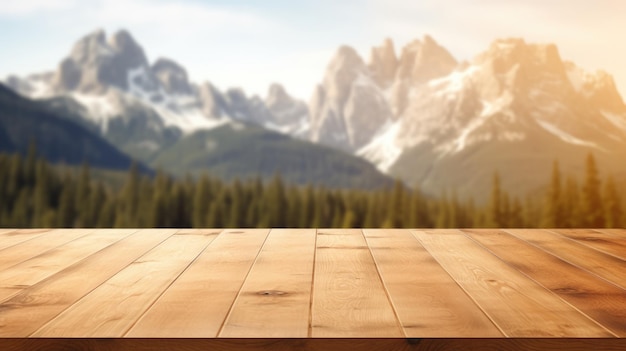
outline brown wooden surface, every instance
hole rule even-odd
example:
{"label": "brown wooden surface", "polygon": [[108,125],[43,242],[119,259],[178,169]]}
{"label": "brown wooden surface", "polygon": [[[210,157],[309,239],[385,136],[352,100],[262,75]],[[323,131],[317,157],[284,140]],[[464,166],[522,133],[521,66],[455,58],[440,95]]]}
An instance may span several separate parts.
{"label": "brown wooden surface", "polygon": [[309,330],[309,315],[311,296],[312,277],[316,237],[314,229],[272,229],[263,247],[245,281],[219,335],[221,337],[233,338],[240,337],[307,337]]}
{"label": "brown wooden surface", "polygon": [[[211,349],[216,350],[266,349],[285,350],[341,349],[398,350],[487,350],[626,349],[622,338],[626,333],[626,230],[494,230],[326,229],[83,229],[0,230],[0,349],[9,351],[21,349],[149,350],[154,349],[187,350]],[[598,339],[568,339],[591,337]]]}
{"label": "brown wooden surface", "polygon": [[[622,337],[626,336],[626,291],[589,272],[568,263],[548,253],[502,231],[492,230],[466,230],[465,232],[499,258],[514,267],[587,315],[599,322],[613,333]],[[545,268],[550,266],[550,270]]]}
{"label": "brown wooden surface", "polygon": [[324,229],[318,231],[315,261],[314,287],[312,305],[311,337],[399,337],[403,336],[400,324],[377,271],[377,268],[361,231],[357,229]]}
{"label": "brown wooden surface", "polygon": [[115,339],[77,338],[66,339],[62,338],[29,338],[27,339],[0,339],[0,348],[4,351],[68,351],[72,350],[89,351],[237,351],[393,351],[564,351],[623,351],[625,344],[622,339],[545,338],[538,339],[528,338],[481,338],[411,339],[393,338],[395,339],[361,338],[356,339],[344,338],[267,339],[229,338],[197,339],[167,338],[152,339],[120,338]]}
{"label": "brown wooden surface", "polygon": [[396,310],[406,337],[471,337],[478,334],[485,337],[498,337],[503,335],[493,323],[426,250],[407,230],[393,229],[364,229],[367,241]]}
{"label": "brown wooden surface", "polygon": [[249,271],[269,233],[268,229],[247,229],[245,230],[224,230],[205,250],[202,254],[161,297],[125,336],[131,337],[216,337]]}
{"label": "brown wooden surface", "polygon": [[506,336],[517,337],[550,336],[573,337],[608,337],[613,335],[595,321],[589,318],[544,287],[529,278],[518,270],[504,262],[478,245],[460,231],[456,230],[446,231],[413,231],[414,234],[446,270],[476,302],[503,332]]}

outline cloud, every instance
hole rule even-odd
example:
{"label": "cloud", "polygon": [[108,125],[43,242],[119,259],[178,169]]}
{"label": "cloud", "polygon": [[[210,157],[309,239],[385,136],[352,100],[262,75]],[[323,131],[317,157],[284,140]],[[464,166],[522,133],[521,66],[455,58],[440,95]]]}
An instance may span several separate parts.
{"label": "cloud", "polygon": [[22,16],[36,14],[51,10],[63,10],[68,9],[74,6],[76,2],[75,0],[5,0],[0,2],[0,16],[4,17],[7,16]]}

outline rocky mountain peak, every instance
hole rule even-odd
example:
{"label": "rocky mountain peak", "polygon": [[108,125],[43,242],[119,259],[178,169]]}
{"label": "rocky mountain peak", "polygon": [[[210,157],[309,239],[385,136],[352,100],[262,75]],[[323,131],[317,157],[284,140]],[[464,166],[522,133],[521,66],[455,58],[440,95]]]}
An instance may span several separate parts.
{"label": "rocky mountain peak", "polygon": [[125,91],[129,90],[129,75],[132,70],[141,70],[139,78],[141,87],[155,90],[156,83],[152,77],[147,77],[148,63],[143,50],[126,30],[117,31],[107,44],[105,32],[101,30],[97,30],[79,40],[74,46],[69,56],[61,62],[53,80],[53,89],[60,92],[77,91],[84,93],[102,93],[112,86]]}
{"label": "rocky mountain peak", "polygon": [[289,95],[282,85],[275,83],[269,87],[267,98],[265,100],[265,105],[273,117],[271,121],[278,129],[294,132],[297,129],[302,129],[303,124],[307,123],[309,115],[307,105],[302,101],[296,99]]}
{"label": "rocky mountain peak", "polygon": [[327,67],[326,73],[323,84],[327,95],[335,100],[342,106],[348,97],[352,83],[360,76],[368,74],[368,70],[363,60],[353,47],[345,46],[340,47],[335,56]]}
{"label": "rocky mountain peak", "polygon": [[179,63],[167,58],[159,58],[151,67],[152,72],[161,83],[167,92],[172,94],[185,95],[192,94],[192,89],[189,82],[187,72]]}
{"label": "rocky mountain peak", "polygon": [[593,104],[606,110],[615,111],[626,112],[626,107],[622,98],[615,84],[613,77],[605,71],[598,70],[587,83],[588,98]]}
{"label": "rocky mountain peak", "polygon": [[398,59],[395,52],[393,41],[387,37],[381,46],[372,48],[371,53],[369,68],[372,73],[372,76],[379,86],[388,86],[394,79],[398,64]]}
{"label": "rocky mountain peak", "polygon": [[108,56],[112,54],[112,48],[107,44],[104,30],[99,29],[79,39],[74,46],[70,54],[70,58],[77,63],[84,64],[94,62],[103,56]]}
{"label": "rocky mountain peak", "polygon": [[457,65],[457,61],[445,48],[441,46],[431,37],[427,35],[421,40],[415,40],[404,47],[401,55],[398,69],[396,75],[396,79],[404,80],[408,79],[414,84],[420,84],[436,78],[444,76],[452,72]]}
{"label": "rocky mountain peak", "polygon": [[339,50],[327,68],[326,74],[322,85],[316,90],[310,106],[311,116],[311,138],[315,141],[327,144],[348,151],[355,151],[371,139],[378,128],[391,118],[391,112],[380,87],[372,77],[372,73],[358,54],[353,48],[344,45]]}
{"label": "rocky mountain peak", "polygon": [[277,83],[272,83],[269,88],[267,97],[265,101],[266,105],[271,109],[274,107],[282,107],[291,104],[293,100],[286,91],[282,85]]}
{"label": "rocky mountain peak", "polygon": [[127,30],[120,30],[113,35],[110,40],[110,44],[116,52],[115,59],[114,60],[117,65],[122,66],[127,69],[136,69],[140,67],[148,68],[148,61],[143,49],[135,40]]}
{"label": "rocky mountain peak", "polygon": [[527,44],[522,38],[510,38],[506,39],[498,39],[491,44],[488,50],[477,58],[477,62],[490,62],[493,68],[496,73],[503,73],[508,71],[515,66],[521,66],[527,70],[529,69],[537,71],[548,71],[563,77],[565,74],[565,68],[557,48],[554,44]]}

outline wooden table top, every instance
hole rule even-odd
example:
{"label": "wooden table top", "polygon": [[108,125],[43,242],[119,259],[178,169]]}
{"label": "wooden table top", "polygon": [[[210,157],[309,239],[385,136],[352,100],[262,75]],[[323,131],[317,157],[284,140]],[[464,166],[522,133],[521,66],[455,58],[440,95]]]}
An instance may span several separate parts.
{"label": "wooden table top", "polygon": [[582,230],[491,229],[475,230],[367,229],[13,229],[0,229],[0,338],[69,337],[94,338],[452,338],[576,337],[610,338],[626,336],[626,230]]}

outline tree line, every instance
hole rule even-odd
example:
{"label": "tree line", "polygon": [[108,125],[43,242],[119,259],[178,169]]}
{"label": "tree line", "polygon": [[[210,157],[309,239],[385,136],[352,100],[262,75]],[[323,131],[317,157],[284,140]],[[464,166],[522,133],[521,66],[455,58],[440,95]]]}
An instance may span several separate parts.
{"label": "tree line", "polygon": [[510,196],[501,186],[498,174],[494,174],[490,199],[486,205],[478,206],[471,200],[461,200],[453,193],[444,193],[438,197],[427,196],[418,189],[407,188],[402,182],[396,181],[393,187],[373,191],[328,189],[322,186],[296,186],[285,184],[279,175],[266,182],[260,179],[224,181],[206,174],[198,178],[175,179],[159,171],[153,176],[141,175],[136,166],[131,167],[124,185],[117,189],[93,178],[89,166],[83,165],[79,172],[62,172],[36,156],[32,149],[28,156],[0,154],[0,227],[28,228],[33,227],[240,227],[311,227],[374,228],[379,227],[402,228],[540,227],[620,227],[623,221],[622,204],[614,179],[610,177],[601,182],[593,155],[588,155],[586,162],[586,172],[581,186],[575,178],[562,179],[557,161],[554,165],[550,183],[543,197],[529,197],[522,199]]}

